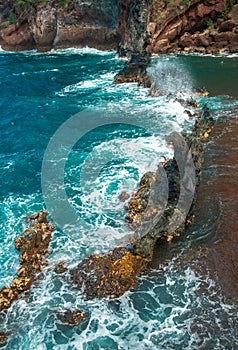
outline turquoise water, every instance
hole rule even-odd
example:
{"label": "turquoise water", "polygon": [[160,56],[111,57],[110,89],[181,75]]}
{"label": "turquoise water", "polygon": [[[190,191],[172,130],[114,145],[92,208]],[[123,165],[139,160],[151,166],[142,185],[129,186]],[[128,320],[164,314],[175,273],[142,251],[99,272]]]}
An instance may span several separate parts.
{"label": "turquoise water", "polygon": [[[86,49],[81,50],[71,49],[46,54],[38,54],[33,52],[17,53],[0,52],[0,108],[1,112],[0,166],[1,172],[0,199],[0,288],[10,284],[19,267],[19,256],[12,243],[25,227],[25,216],[46,207],[47,199],[42,195],[41,175],[42,163],[48,143],[55,138],[57,130],[72,117],[78,115],[77,132],[88,129],[71,149],[65,162],[63,185],[72,206],[82,219],[79,226],[73,225],[63,207],[58,207],[60,218],[64,217],[64,225],[57,225],[48,255],[49,267],[45,270],[44,275],[28,294],[14,303],[10,309],[0,315],[0,330],[10,332],[5,349],[14,350],[67,349],[141,349],[234,349],[238,346],[233,322],[237,315],[234,307],[225,303],[212,278],[202,276],[181,259],[181,252],[167,265],[140,278],[136,290],[128,292],[117,301],[99,300],[86,301],[81,293],[68,288],[66,280],[52,273],[52,266],[64,259],[69,267],[73,266],[85,256],[91,253],[110,249],[129,232],[125,225],[123,205],[118,198],[122,190],[133,192],[141,176],[148,170],[155,170],[159,160],[173,155],[173,151],[166,143],[164,136],[173,131],[190,131],[194,122],[185,112],[186,108],[178,100],[192,95],[194,87],[205,85],[211,93],[210,97],[197,99],[202,103],[207,103],[216,118],[226,114],[238,104],[238,57],[162,56],[154,62],[150,72],[161,85],[165,95],[157,97],[148,96],[148,90],[133,84],[113,85],[113,76],[123,66],[124,61],[115,58],[115,53]],[[57,319],[56,312],[67,309],[83,309],[91,315],[86,322],[77,326],[64,325]],[[64,144],[55,149],[58,161],[62,161]],[[99,126],[93,128],[89,115],[96,116]],[[49,205],[48,210],[54,223],[53,208]]]}

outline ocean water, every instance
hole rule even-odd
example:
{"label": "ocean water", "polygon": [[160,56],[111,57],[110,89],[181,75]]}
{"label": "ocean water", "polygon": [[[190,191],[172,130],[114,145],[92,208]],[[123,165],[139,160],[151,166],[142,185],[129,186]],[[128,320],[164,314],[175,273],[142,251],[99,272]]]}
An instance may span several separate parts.
{"label": "ocean water", "polygon": [[[64,259],[70,268],[90,253],[105,251],[111,248],[130,233],[124,222],[125,211],[118,197],[123,190],[133,193],[141,176],[148,170],[155,170],[159,161],[173,156],[173,149],[166,143],[165,136],[174,131],[179,132],[190,131],[195,119],[189,118],[183,101],[193,96],[194,87],[206,86],[210,93],[209,97],[195,97],[200,104],[207,104],[215,118],[226,116],[238,106],[238,57],[186,56],[161,56],[155,59],[149,71],[161,88],[161,95],[157,97],[150,96],[148,90],[133,84],[113,85],[113,77],[125,62],[115,58],[115,52],[103,52],[86,48],[82,49],[70,49],[42,54],[33,52],[15,53],[0,52],[0,128],[1,132],[0,145],[0,288],[10,284],[19,266],[19,255],[14,246],[14,240],[26,226],[25,216],[47,207],[52,222],[56,225],[48,257],[49,265],[37,283],[31,290],[0,315],[0,330],[10,333],[3,349],[16,350],[38,350],[151,349],[237,349],[237,307],[231,302],[227,302],[212,275],[204,275],[193,267],[190,259],[184,259],[184,250],[192,253],[199,247],[192,243],[200,238],[191,233],[169,262],[158,261],[158,265],[139,278],[137,288],[114,301],[105,299],[86,301],[83,294],[69,287],[66,279],[53,273],[53,266]],[[64,325],[57,317],[57,311],[83,309],[90,317],[79,326]],[[55,161],[50,171],[47,161],[49,153]],[[61,195],[67,196],[67,203],[63,202]]]}

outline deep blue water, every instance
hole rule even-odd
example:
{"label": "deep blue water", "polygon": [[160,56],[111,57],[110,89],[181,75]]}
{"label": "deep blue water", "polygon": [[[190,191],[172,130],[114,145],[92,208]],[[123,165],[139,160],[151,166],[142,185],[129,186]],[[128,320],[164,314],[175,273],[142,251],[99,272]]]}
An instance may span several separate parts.
{"label": "deep blue water", "polygon": [[[71,49],[58,52],[39,54],[33,52],[17,53],[0,52],[0,131],[0,175],[0,288],[10,284],[19,267],[19,254],[14,248],[14,240],[25,227],[25,216],[46,207],[57,226],[48,256],[49,264],[44,277],[31,291],[29,295],[16,301],[10,309],[0,315],[0,331],[6,331],[10,333],[5,349],[13,350],[68,349],[116,349],[234,349],[238,346],[231,320],[238,316],[233,306],[225,304],[212,278],[201,276],[185,263],[181,264],[179,251],[176,258],[167,265],[140,278],[136,290],[127,293],[113,304],[103,300],[86,301],[82,295],[73,290],[69,290],[64,280],[54,275],[52,268],[58,261],[65,260],[70,267],[92,252],[106,250],[112,247],[128,233],[124,220],[123,204],[117,199],[122,190],[133,191],[144,172],[155,169],[162,156],[171,157],[172,151],[163,137],[173,131],[191,130],[194,120],[189,118],[178,98],[192,96],[194,87],[206,86],[210,92],[210,97],[197,99],[201,104],[207,103],[216,118],[225,114],[238,103],[238,57],[162,56],[153,63],[151,73],[161,85],[164,95],[157,97],[148,96],[148,90],[133,84],[113,85],[113,76],[125,62],[115,58],[115,53],[87,49],[79,50]],[[53,145],[53,150],[57,165],[65,162],[63,187],[74,210],[82,219],[79,225],[73,225],[69,214],[62,203],[56,201],[57,207],[42,194],[42,183],[53,183],[58,176],[57,169],[42,178],[42,163],[50,139]],[[89,321],[78,326],[63,325],[57,318],[56,312],[68,308],[86,310],[90,315]],[[65,144],[76,134],[77,138],[65,160]],[[68,128],[67,122],[76,115],[77,124],[73,129]],[[57,130],[63,126],[63,139],[57,144]]]}

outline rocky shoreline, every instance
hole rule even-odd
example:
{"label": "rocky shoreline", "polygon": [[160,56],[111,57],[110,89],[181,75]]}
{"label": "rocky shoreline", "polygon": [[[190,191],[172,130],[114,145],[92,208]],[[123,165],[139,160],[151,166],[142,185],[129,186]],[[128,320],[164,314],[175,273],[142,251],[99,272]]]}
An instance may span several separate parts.
{"label": "rocky shoreline", "polygon": [[121,57],[127,56],[147,50],[153,54],[185,52],[194,52],[215,54],[226,51],[231,53],[238,52],[238,1],[209,0],[205,2],[198,0],[151,0],[147,1],[143,0],[103,0],[89,1],[75,0],[21,1],[21,6],[15,0],[0,0],[0,44],[4,50],[17,51],[36,49],[41,52],[72,47],[83,47],[87,46],[105,50],[116,50]]}
{"label": "rocky shoreline", "polygon": [[[117,49],[120,56],[127,56],[131,59],[125,65],[124,69],[115,76],[114,83],[137,82],[151,88],[151,94],[155,93],[153,84],[146,73],[152,54],[179,52],[219,53],[225,50],[229,52],[238,52],[238,5],[234,2],[229,10],[224,8],[224,1],[208,0],[205,5],[202,1],[192,0],[183,4],[177,1],[130,1],[122,0],[114,2],[104,1],[75,2],[67,1],[63,7],[59,6],[59,1],[51,1],[36,4],[34,8],[23,9],[14,7],[11,1],[0,1],[0,26],[1,34],[0,43],[5,50],[22,51],[20,50],[36,49],[40,52],[75,46],[80,47],[88,45],[101,49]],[[155,244],[159,241],[169,243],[175,237],[182,235],[186,228],[193,223],[196,194],[199,184],[204,152],[204,145],[210,134],[214,122],[205,106],[194,114],[189,109],[189,104],[196,105],[195,100],[187,101],[188,114],[196,120],[192,133],[184,136],[184,140],[192,157],[195,170],[195,195],[191,208],[180,225],[173,230],[168,230],[174,217],[180,218],[184,216],[177,208],[182,182],[184,187],[189,187],[185,173],[181,175],[176,159],[165,161],[162,166],[168,179],[168,203],[156,225],[145,235],[137,235],[126,245],[98,255],[93,254],[85,258],[74,268],[69,271],[65,263],[61,262],[54,268],[57,274],[69,273],[69,286],[84,292],[85,298],[118,298],[127,291],[136,287],[137,278],[145,269],[152,258]],[[15,241],[15,246],[20,252],[20,266],[17,277],[13,279],[10,287],[5,286],[0,291],[0,312],[7,309],[32,286],[47,263],[46,257],[54,228],[48,221],[46,211],[28,216],[29,227]],[[157,173],[146,173],[141,180],[138,190],[126,204],[127,212],[126,219],[128,224],[136,233],[137,227],[143,227],[143,215],[148,205],[153,185],[160,180]],[[65,313],[59,313],[58,318],[63,322],[71,324],[80,323],[87,318],[87,314],[80,310],[66,310]],[[153,216],[157,209],[152,203],[146,221],[153,221]],[[0,331],[0,347],[8,334]],[[9,15],[14,14],[14,23],[10,23]]]}
{"label": "rocky shoreline", "polygon": [[[84,294],[86,299],[101,298],[115,299],[121,296],[127,291],[136,287],[137,278],[145,269],[152,259],[154,247],[158,241],[169,242],[175,237],[179,236],[185,231],[186,227],[192,224],[194,216],[193,210],[204,156],[204,145],[211,131],[214,122],[206,106],[192,115],[196,120],[192,134],[183,136],[194,163],[196,179],[196,190],[192,206],[184,221],[172,232],[168,233],[167,228],[175,214],[180,215],[177,209],[177,204],[181,189],[181,184],[188,186],[182,179],[187,174],[181,175],[176,160],[176,155],[172,160],[166,161],[163,165],[169,184],[169,190],[168,203],[161,218],[149,232],[136,240],[132,239],[123,246],[116,247],[109,252],[98,254],[93,254],[85,258],[75,267],[69,270],[63,261],[56,265],[54,270],[56,274],[71,276],[67,280],[70,288],[76,289]],[[28,290],[40,275],[39,274],[47,264],[45,256],[48,252],[49,246],[54,228],[48,221],[46,210],[28,217],[27,221],[30,225],[15,241],[15,246],[20,252],[20,267],[18,271],[18,277],[14,278],[10,287],[3,287],[0,291],[0,312],[10,307],[12,303]],[[141,220],[143,213],[147,207],[153,185],[158,179],[158,173],[146,173],[140,181],[139,189],[127,203],[126,207],[128,211],[126,218],[133,230],[144,224]],[[58,314],[58,318],[62,322],[70,324],[77,324],[83,322],[87,317],[87,313],[80,310],[73,311],[67,310]],[[153,221],[153,214],[158,209],[152,206],[147,220]],[[0,342],[3,343],[7,333],[0,332]]]}

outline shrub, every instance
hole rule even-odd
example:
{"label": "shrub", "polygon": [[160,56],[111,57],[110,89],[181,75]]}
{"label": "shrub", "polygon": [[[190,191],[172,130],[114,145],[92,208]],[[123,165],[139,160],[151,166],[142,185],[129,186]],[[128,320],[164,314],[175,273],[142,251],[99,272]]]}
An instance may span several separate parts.
{"label": "shrub", "polygon": [[8,26],[9,26],[15,23],[16,21],[15,15],[12,11],[9,15],[8,20]]}

